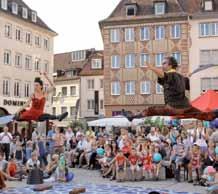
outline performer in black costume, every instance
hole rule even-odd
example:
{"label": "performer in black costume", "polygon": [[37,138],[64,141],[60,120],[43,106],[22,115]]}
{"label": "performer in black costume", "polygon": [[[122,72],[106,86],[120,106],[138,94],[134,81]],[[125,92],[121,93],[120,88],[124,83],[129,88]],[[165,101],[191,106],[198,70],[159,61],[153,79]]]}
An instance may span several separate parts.
{"label": "performer in black costume", "polygon": [[154,72],[158,77],[158,83],[163,86],[164,94],[165,106],[153,106],[146,108],[143,112],[136,114],[132,114],[134,113],[128,111],[122,110],[122,114],[128,118],[131,122],[135,118],[141,118],[151,116],[173,116],[177,118],[195,118],[199,120],[211,121],[218,117],[218,109],[210,112],[204,112],[192,106],[189,101],[185,94],[185,90],[190,90],[189,78],[185,77],[177,72],[178,64],[174,57],[166,57],[162,64],[162,69],[155,67],[151,65],[148,65],[148,69]]}

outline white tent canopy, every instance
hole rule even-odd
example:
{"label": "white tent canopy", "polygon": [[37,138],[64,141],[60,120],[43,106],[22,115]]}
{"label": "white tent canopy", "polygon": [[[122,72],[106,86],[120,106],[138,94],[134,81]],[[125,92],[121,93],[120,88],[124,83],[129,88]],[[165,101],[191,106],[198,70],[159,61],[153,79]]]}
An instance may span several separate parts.
{"label": "white tent canopy", "polygon": [[106,126],[110,127],[114,126],[115,127],[127,127],[131,126],[131,122],[126,118],[123,116],[114,116],[116,117],[106,118],[101,119],[88,122],[88,126],[92,127],[96,126],[97,127],[106,127]]}

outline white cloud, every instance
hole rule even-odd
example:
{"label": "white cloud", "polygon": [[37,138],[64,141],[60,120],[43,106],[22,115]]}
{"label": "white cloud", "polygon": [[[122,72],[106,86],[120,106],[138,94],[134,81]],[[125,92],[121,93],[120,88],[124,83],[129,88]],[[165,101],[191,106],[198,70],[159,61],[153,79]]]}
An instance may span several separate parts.
{"label": "white cloud", "polygon": [[103,49],[103,45],[99,27],[98,22],[103,19],[107,18],[111,13],[119,2],[121,0],[24,0],[32,9],[36,10],[39,16],[55,31],[59,34],[55,39],[55,53],[90,48]]}

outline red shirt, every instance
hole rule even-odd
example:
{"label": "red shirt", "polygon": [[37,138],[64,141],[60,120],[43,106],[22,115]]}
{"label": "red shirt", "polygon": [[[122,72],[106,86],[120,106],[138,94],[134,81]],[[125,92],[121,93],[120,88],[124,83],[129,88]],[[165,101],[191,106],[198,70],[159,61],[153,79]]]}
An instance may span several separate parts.
{"label": "red shirt", "polygon": [[136,164],[138,160],[138,156],[136,155],[130,155],[128,159],[129,159],[129,160],[132,165],[136,165]]}
{"label": "red shirt", "polygon": [[118,166],[123,166],[125,161],[125,157],[123,156],[118,156],[117,155],[116,160],[118,164]]}
{"label": "red shirt", "polygon": [[151,155],[147,155],[143,157],[143,165],[148,165],[152,164],[152,156]]}
{"label": "red shirt", "polygon": [[123,154],[127,154],[130,153],[131,149],[132,148],[128,146],[124,146],[122,149]]}

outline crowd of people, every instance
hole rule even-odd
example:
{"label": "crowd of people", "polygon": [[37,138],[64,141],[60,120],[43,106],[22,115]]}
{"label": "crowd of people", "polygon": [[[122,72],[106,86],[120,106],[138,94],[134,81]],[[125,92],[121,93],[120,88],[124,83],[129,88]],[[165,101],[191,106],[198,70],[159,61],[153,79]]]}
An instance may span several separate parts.
{"label": "crowd of people", "polygon": [[[60,128],[53,125],[46,135],[42,135],[36,128],[33,132],[31,139],[28,139],[17,132],[14,134],[9,133],[7,125],[0,134],[0,179],[17,180],[27,179],[27,184],[38,184],[43,182],[66,181],[72,180],[73,174],[71,168],[82,168],[92,170],[99,170],[103,178],[109,178],[110,180],[123,181],[164,180],[168,178],[173,178],[177,181],[187,181],[196,185],[208,186],[218,184],[218,134],[215,129],[205,128],[198,122],[198,126],[188,130],[180,126],[165,126],[162,128],[151,126],[140,126],[135,129],[127,128],[115,128],[110,131],[102,128],[95,129],[89,128],[88,130],[67,128],[67,129]],[[3,183],[0,187],[4,187]]]}

